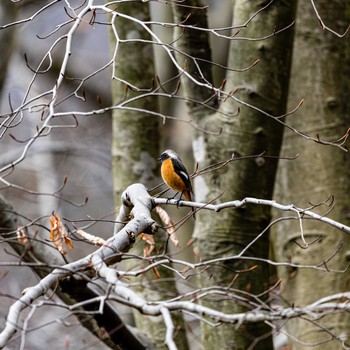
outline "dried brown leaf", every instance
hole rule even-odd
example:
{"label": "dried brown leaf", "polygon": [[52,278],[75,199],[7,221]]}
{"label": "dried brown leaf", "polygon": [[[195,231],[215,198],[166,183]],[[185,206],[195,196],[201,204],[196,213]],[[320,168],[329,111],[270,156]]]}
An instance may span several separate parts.
{"label": "dried brown leaf", "polygon": [[161,277],[156,267],[152,267],[152,271],[155,278],[158,279]]}
{"label": "dried brown leaf", "polygon": [[[146,244],[145,245],[143,249],[143,252],[145,257],[149,257],[154,249],[155,247],[155,245],[154,236],[149,234],[142,233],[138,236],[140,236],[142,240],[144,240]],[[152,271],[155,278],[159,279],[160,277],[160,275],[156,267],[152,267]],[[153,262],[149,261],[149,265],[150,264]],[[147,245],[148,243],[149,247],[147,247]]]}
{"label": "dried brown leaf", "polygon": [[170,239],[174,244],[176,246],[180,245],[178,239],[176,235],[175,226],[171,218],[167,212],[162,208],[160,206],[156,206],[154,210],[158,215],[162,222],[165,227],[166,232],[167,232],[170,237]]}
{"label": "dried brown leaf", "polygon": [[65,227],[62,223],[61,219],[58,214],[53,213],[50,218],[50,223],[51,227],[50,234],[50,239],[54,244],[61,254],[66,254],[67,252],[64,246],[64,243],[69,249],[73,249],[73,245],[71,240],[68,236],[68,235],[67,231]]}
{"label": "dried brown leaf", "polygon": [[195,257],[198,261],[201,261],[202,260],[200,256],[200,252],[198,247],[194,246],[193,249],[193,253]]}
{"label": "dried brown leaf", "polygon": [[19,242],[23,244],[27,244],[28,242],[28,235],[27,230],[20,226],[18,226],[16,234],[17,234],[17,238]]}
{"label": "dried brown leaf", "polygon": [[145,241],[148,245],[149,243],[149,247],[145,244],[143,251],[145,257],[149,257],[154,249],[155,247],[155,245],[154,236],[149,234],[141,233],[140,235],[141,239]]}

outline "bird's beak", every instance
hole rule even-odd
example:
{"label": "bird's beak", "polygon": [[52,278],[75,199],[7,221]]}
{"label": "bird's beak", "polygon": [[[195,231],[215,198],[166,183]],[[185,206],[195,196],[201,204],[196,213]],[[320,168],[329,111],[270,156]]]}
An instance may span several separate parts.
{"label": "bird's beak", "polygon": [[161,161],[161,157],[160,157],[156,159],[158,160],[156,161]]}

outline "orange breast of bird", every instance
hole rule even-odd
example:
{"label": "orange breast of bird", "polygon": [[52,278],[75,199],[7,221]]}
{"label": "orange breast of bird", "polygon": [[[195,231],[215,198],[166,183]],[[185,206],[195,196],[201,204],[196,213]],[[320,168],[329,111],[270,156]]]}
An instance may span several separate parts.
{"label": "orange breast of bird", "polygon": [[179,175],[174,171],[174,167],[171,158],[167,159],[162,163],[161,172],[162,177],[166,184],[171,188],[176,191],[183,193],[185,197],[187,200],[191,200],[191,195],[189,189],[187,185]]}

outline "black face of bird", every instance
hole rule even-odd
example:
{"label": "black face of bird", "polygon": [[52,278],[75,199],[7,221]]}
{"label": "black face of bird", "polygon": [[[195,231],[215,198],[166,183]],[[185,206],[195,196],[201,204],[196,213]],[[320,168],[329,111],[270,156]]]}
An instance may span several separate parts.
{"label": "black face of bird", "polygon": [[169,149],[165,151],[164,151],[158,159],[159,160],[163,161],[169,158],[178,159],[180,159],[178,155],[175,151]]}

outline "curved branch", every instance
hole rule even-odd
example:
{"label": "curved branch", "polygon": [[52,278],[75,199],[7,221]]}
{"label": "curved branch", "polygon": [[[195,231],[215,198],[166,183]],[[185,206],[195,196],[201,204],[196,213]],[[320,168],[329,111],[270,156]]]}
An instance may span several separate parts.
{"label": "curved branch", "polygon": [[37,299],[44,294],[51,288],[55,289],[57,283],[66,277],[71,276],[78,272],[90,269],[90,262],[97,258],[101,261],[110,264],[115,262],[120,259],[121,254],[127,251],[132,245],[139,234],[143,232],[149,232],[154,233],[158,227],[151,218],[151,211],[153,207],[151,198],[148,194],[147,190],[142,184],[134,184],[127,189],[123,194],[123,207],[132,208],[133,219],[126,225],[115,235],[105,242],[106,244],[93,253],[77,261],[62,266],[55,269],[41,280],[37,285],[28,288],[24,291],[24,295],[15,302],[10,308],[4,330],[0,334],[0,348],[4,347],[17,330],[18,322],[22,311],[30,305]]}

